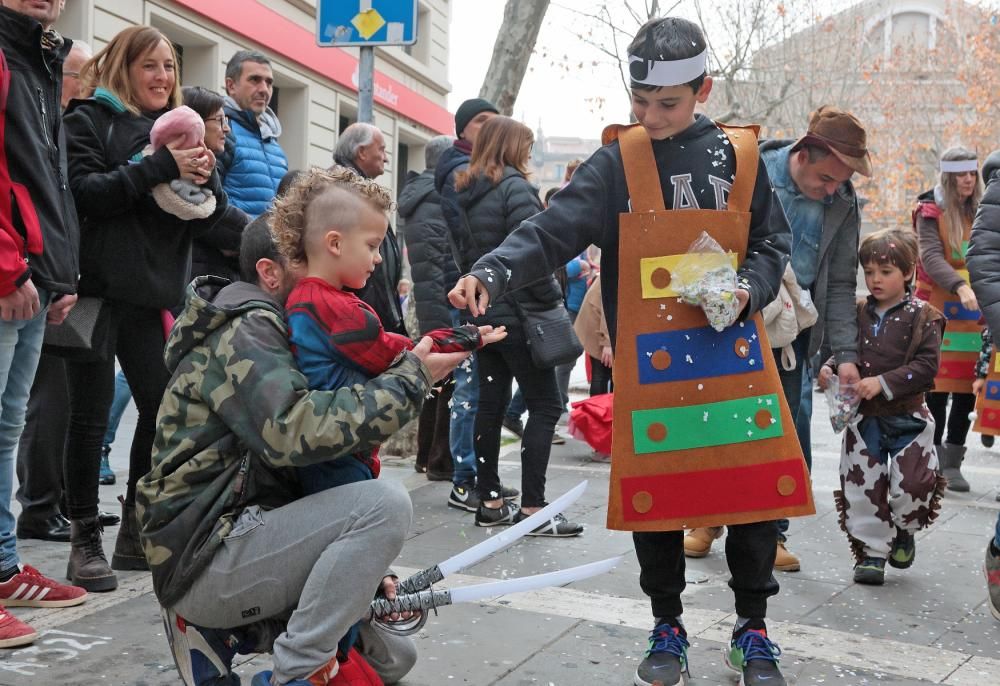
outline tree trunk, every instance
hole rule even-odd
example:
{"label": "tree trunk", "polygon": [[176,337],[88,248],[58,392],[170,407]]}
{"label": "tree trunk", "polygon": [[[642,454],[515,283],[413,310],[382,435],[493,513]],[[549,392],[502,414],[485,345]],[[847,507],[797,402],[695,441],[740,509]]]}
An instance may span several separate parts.
{"label": "tree trunk", "polygon": [[496,105],[502,114],[510,116],[531,56],[545,14],[550,0],[507,0],[504,12],[504,17],[495,42],[492,58],[479,95]]}

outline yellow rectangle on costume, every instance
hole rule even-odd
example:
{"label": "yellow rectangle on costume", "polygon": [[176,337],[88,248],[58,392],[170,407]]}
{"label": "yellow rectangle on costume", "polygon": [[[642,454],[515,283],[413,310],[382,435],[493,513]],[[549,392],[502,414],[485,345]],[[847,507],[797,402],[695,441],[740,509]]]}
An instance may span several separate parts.
{"label": "yellow rectangle on costume", "polygon": [[735,270],[738,265],[738,256],[733,252],[726,253],[693,253],[645,258],[640,259],[640,274],[642,295],[643,299],[649,299],[675,297],[679,295],[671,285],[672,276],[679,263],[683,260],[686,267],[702,272],[717,268],[724,265],[728,262]]}
{"label": "yellow rectangle on costume", "polygon": [[968,270],[964,269],[959,269],[955,271],[964,281],[966,284],[970,284],[970,276]]}

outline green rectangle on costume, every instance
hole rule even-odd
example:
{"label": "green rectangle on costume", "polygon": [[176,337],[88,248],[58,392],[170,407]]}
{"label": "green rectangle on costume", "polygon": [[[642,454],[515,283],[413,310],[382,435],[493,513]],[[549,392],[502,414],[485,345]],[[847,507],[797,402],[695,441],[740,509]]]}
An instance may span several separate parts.
{"label": "green rectangle on costume", "polygon": [[946,331],[942,340],[941,350],[944,352],[980,352],[982,345],[982,337],[980,332],[952,332],[950,333]]}
{"label": "green rectangle on costume", "polygon": [[632,411],[632,427],[634,450],[636,455],[749,442],[782,436],[783,432],[779,400],[776,393],[731,400],[689,406]]}

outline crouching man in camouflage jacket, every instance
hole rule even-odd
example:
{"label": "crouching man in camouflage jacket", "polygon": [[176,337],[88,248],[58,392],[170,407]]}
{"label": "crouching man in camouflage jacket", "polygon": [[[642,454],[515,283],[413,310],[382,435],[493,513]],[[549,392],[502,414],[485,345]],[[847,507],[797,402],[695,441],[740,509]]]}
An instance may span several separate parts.
{"label": "crouching man in camouflage jacket", "polygon": [[[258,675],[252,684],[326,684],[338,669],[337,642],[364,615],[377,590],[394,597],[394,578],[385,573],[401,549],[413,513],[405,490],[382,479],[353,483],[300,499],[294,468],[373,448],[418,414],[433,381],[445,377],[467,354],[431,354],[428,338],[369,383],[331,392],[311,391],[292,360],[280,305],[297,278],[276,253],[264,221],[247,226],[240,255],[242,281],[230,284],[216,277],[202,277],[189,286],[186,305],[168,338],[164,359],[173,375],[159,412],[152,471],[139,481],[137,501],[142,540],[175,659],[186,686],[239,684],[229,667],[235,653],[274,651],[274,674]],[[415,664],[416,651],[409,639],[391,636],[363,623],[358,644],[359,651],[387,684],[399,680]]]}

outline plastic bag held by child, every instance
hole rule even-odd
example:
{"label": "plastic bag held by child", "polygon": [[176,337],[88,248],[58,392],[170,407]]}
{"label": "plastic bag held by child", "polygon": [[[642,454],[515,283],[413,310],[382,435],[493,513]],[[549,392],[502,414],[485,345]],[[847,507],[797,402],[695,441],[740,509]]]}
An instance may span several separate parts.
{"label": "plastic bag held by child", "polygon": [[841,387],[838,376],[834,375],[828,381],[824,392],[828,403],[831,424],[835,434],[843,431],[851,421],[856,413],[861,401],[854,385],[850,383]]}
{"label": "plastic bag held by child", "polygon": [[732,258],[708,233],[702,232],[689,248],[685,257],[678,262],[671,275],[671,286],[679,295],[682,302],[691,305],[700,306],[713,329],[720,332],[735,322],[739,314],[740,304],[736,296],[737,284],[737,275]]}

